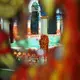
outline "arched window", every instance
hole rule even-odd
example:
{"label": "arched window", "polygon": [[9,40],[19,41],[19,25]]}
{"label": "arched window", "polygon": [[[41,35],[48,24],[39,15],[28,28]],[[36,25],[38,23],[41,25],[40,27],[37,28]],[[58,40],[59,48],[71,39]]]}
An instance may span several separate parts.
{"label": "arched window", "polygon": [[39,21],[39,14],[38,10],[39,4],[35,2],[34,1],[31,7],[32,8],[31,21],[31,33],[34,34],[38,34]]}
{"label": "arched window", "polygon": [[61,33],[63,32],[63,13],[61,9],[59,8],[58,7],[55,11],[54,15],[48,20],[48,32],[47,30],[48,34],[52,34]]}

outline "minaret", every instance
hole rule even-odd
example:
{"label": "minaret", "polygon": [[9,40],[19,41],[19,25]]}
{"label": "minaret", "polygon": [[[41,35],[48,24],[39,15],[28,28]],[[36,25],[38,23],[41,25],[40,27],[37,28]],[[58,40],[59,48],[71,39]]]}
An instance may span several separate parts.
{"label": "minaret", "polygon": [[61,32],[61,30],[60,30],[62,25],[60,24],[62,23],[61,20],[62,17],[61,16],[60,9],[57,9],[56,12],[57,17],[56,15],[57,19],[57,31],[56,32],[59,36]]}

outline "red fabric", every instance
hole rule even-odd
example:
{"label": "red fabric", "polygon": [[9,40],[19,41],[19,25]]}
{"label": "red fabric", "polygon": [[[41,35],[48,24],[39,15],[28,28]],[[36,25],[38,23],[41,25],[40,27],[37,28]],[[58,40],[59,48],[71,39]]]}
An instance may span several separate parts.
{"label": "red fabric", "polygon": [[2,43],[4,41],[8,39],[8,34],[5,32],[1,30],[0,33],[0,43]]}
{"label": "red fabric", "polygon": [[7,54],[11,52],[11,48],[7,48],[4,50],[0,50],[0,55]]}
{"label": "red fabric", "polygon": [[[28,76],[27,71],[28,70],[28,66],[24,65],[21,65],[15,72],[12,76],[16,75],[16,79],[15,80],[25,80],[29,80],[27,76]],[[11,78],[11,80],[14,80],[14,79],[15,78]]]}
{"label": "red fabric", "polygon": [[[4,43],[5,41],[9,39],[8,36],[8,35],[5,31],[1,30],[0,31],[0,44]],[[0,55],[6,54],[10,52],[11,52],[11,50],[9,46],[5,49],[0,49]],[[1,47],[1,46],[0,45],[0,47]]]}

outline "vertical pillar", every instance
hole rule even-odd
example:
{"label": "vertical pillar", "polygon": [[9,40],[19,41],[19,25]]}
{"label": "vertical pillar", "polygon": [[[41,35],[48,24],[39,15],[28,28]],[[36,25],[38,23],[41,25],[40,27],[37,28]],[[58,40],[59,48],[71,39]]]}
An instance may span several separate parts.
{"label": "vertical pillar", "polygon": [[16,20],[13,24],[13,32],[14,42],[17,37],[18,35],[18,30],[17,26],[18,28],[17,23]]}
{"label": "vertical pillar", "polygon": [[3,19],[1,17],[0,21],[1,25],[1,29],[3,29]]}
{"label": "vertical pillar", "polygon": [[39,36],[38,39],[40,39],[41,35],[41,18],[39,21],[38,32]]}
{"label": "vertical pillar", "polygon": [[0,31],[1,29],[1,18],[0,20]]}
{"label": "vertical pillar", "polygon": [[39,34],[41,34],[41,18],[39,21],[38,33]]}
{"label": "vertical pillar", "polygon": [[58,20],[57,23],[57,34],[60,34],[60,20]]}
{"label": "vertical pillar", "polygon": [[46,35],[47,34],[48,22],[48,17],[46,16],[42,16],[41,19],[41,33]]}
{"label": "vertical pillar", "polygon": [[31,33],[31,22],[32,21],[28,20],[27,30],[27,34],[30,35]]}
{"label": "vertical pillar", "polygon": [[59,34],[60,34],[60,31],[61,23],[60,19],[61,21],[60,10],[58,8],[56,11],[57,17],[56,15],[57,19],[57,29],[56,33]]}
{"label": "vertical pillar", "polygon": [[30,38],[31,32],[31,20],[29,19],[27,23],[27,34],[28,38]]}
{"label": "vertical pillar", "polygon": [[39,11],[39,27],[37,28],[39,28],[38,32],[40,36],[41,32],[41,12],[40,5],[38,9],[39,9],[38,13]]}

